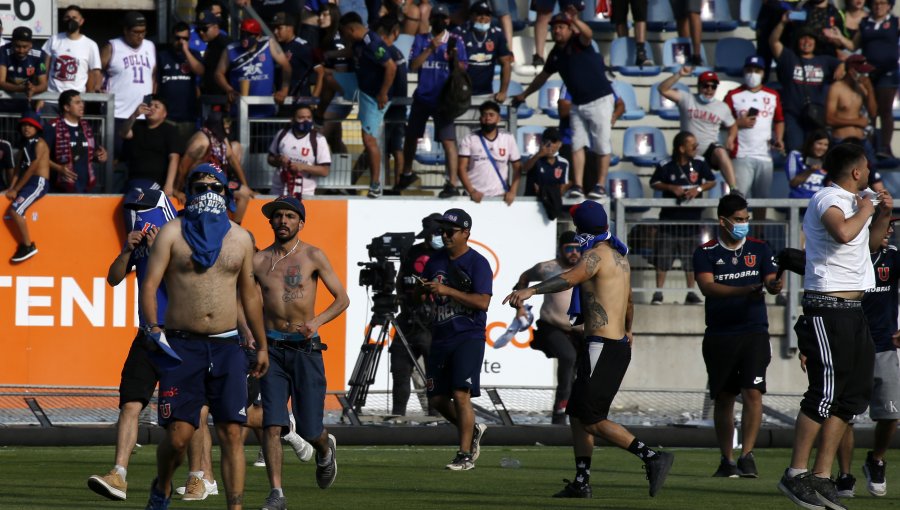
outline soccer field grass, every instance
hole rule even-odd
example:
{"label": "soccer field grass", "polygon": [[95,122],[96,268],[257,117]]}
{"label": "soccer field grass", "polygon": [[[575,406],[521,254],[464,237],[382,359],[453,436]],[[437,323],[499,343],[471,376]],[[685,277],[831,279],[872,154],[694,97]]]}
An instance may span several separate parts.
{"label": "soccer field grass", "polygon": [[[640,461],[626,452],[609,447],[595,450],[592,471],[593,500],[562,500],[549,497],[563,487],[562,478],[572,478],[574,472],[571,449],[559,447],[485,447],[474,471],[452,473],[442,468],[453,456],[453,447],[338,447],[338,477],[333,487],[322,491],[315,486],[313,462],[304,465],[286,451],[285,491],[290,509],[555,509],[559,508],[740,510],[747,509],[797,509],[775,486],[788,461],[789,451],[770,449],[755,452],[761,475],[760,479],[715,479],[710,476],[717,466],[718,452],[708,449],[670,449],[677,457],[665,488],[654,498],[650,498]],[[93,474],[104,474],[110,467],[114,452],[113,447],[0,447],[1,486],[0,509],[142,509],[146,503],[150,482],[155,472],[155,445],[138,449],[130,461],[128,501],[114,502],[101,498],[87,488],[86,479]],[[889,496],[876,499],[867,493],[860,467],[866,452],[860,449],[855,452],[853,471],[858,478],[856,498],[844,501],[850,509],[875,509],[900,508],[900,486],[896,472],[888,468]],[[265,469],[250,465],[258,450],[254,447],[246,448],[248,462],[245,509],[260,508],[268,491]],[[173,498],[170,509],[224,509],[224,493],[201,502],[184,502]],[[504,457],[519,459],[521,468],[504,468],[499,465]],[[181,467],[175,480],[184,480],[186,468]],[[218,470],[218,448],[214,448],[214,460]]]}

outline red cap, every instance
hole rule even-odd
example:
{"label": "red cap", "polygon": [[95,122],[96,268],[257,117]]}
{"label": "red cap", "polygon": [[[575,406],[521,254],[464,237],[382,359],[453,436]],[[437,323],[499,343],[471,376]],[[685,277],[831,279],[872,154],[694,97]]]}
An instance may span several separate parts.
{"label": "red cap", "polygon": [[854,54],[847,58],[845,62],[846,66],[860,72],[868,73],[874,71],[875,67],[867,62],[865,56],[858,54]]}
{"label": "red cap", "polygon": [[249,33],[254,35],[258,35],[262,34],[262,30],[261,26],[258,21],[252,18],[247,19],[243,20],[240,27],[240,31],[243,32]]}
{"label": "red cap", "polygon": [[707,71],[700,74],[698,78],[698,83],[702,83],[711,82],[719,83],[718,77],[716,73],[711,71]]}

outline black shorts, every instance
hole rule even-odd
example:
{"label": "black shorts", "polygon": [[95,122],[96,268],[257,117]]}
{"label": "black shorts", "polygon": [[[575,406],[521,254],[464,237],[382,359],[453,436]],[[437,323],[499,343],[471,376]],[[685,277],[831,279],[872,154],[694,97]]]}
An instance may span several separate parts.
{"label": "black shorts", "polygon": [[809,385],[801,403],[801,411],[815,421],[820,422],[833,415],[847,421],[855,415],[863,413],[869,405],[872,391],[875,353],[873,341],[862,308],[852,308],[811,307],[804,304],[803,311],[794,328],[798,338],[798,346],[801,353],[807,357],[806,367]]}
{"label": "black shorts", "polygon": [[680,260],[683,270],[687,272],[693,272],[693,252],[700,243],[700,236],[696,227],[692,225],[663,225],[658,228],[655,238],[653,254],[649,257],[649,261],[654,268],[663,271],[670,271],[675,260]]}
{"label": "black shorts", "polygon": [[720,394],[737,395],[744,389],[756,389],[762,393],[766,393],[766,370],[771,360],[771,349],[768,332],[746,333],[726,336],[720,335],[704,335],[702,349],[704,361],[706,365],[709,381],[710,398],[714,400]]}
{"label": "black shorts", "polygon": [[119,404],[120,409],[125,403],[139,401],[144,408],[150,401],[159,379],[159,373],[156,367],[149,358],[146,346],[149,341],[140,329],[133,341],[122,369],[119,390],[120,395]]}
{"label": "black shorts", "polygon": [[711,169],[720,170],[719,166],[714,165],[712,159],[713,155],[716,150],[720,148],[725,149],[725,147],[720,144],[716,143],[711,143],[706,149],[703,153],[703,158]]}
{"label": "black shorts", "polygon": [[689,13],[700,13],[702,8],[702,4],[701,0],[668,0],[672,9],[675,20],[679,20],[687,17]]}
{"label": "black shorts", "polygon": [[631,360],[631,347],[626,340],[608,340],[597,337],[588,337],[577,363],[577,372],[566,411],[568,415],[577,418],[585,425],[594,424],[607,419],[611,404],[617,393]]}
{"label": "black shorts", "polygon": [[533,338],[529,345],[533,349],[543,352],[547,358],[567,358],[571,359],[574,355],[577,345],[581,343],[576,335],[564,330],[538,318],[536,322],[536,328],[534,331]]}
{"label": "black shorts", "polygon": [[628,12],[629,4],[631,9],[631,14],[634,22],[643,22],[647,20],[648,6],[648,0],[612,0],[612,11],[611,20],[613,24],[623,24],[627,23]]}

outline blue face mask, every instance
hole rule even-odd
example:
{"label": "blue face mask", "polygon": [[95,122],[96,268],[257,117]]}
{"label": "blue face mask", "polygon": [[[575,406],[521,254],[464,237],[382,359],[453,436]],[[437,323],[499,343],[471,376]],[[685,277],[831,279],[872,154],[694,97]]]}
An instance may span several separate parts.
{"label": "blue face mask", "polygon": [[741,240],[747,237],[749,233],[749,223],[733,223],[727,220],[732,226],[731,236],[736,240]]}
{"label": "blue face mask", "polygon": [[206,191],[189,197],[182,221],[182,233],[192,252],[192,259],[202,266],[208,268],[214,265],[221,249],[223,240],[230,228],[230,223],[227,213],[227,198],[212,191]]}
{"label": "blue face mask", "polygon": [[439,236],[432,236],[430,240],[430,246],[435,250],[439,250],[444,248],[444,244],[442,236],[438,235]]}
{"label": "blue face mask", "polygon": [[293,130],[301,134],[305,134],[311,131],[313,127],[313,122],[309,120],[302,121],[293,121],[292,126]]}
{"label": "blue face mask", "polygon": [[708,104],[712,102],[714,98],[715,97],[709,98],[707,97],[702,94],[697,94],[696,97],[699,102],[703,104]]}
{"label": "blue face mask", "polygon": [[475,22],[474,24],[473,22],[473,28],[477,31],[482,32],[486,32],[490,29],[491,25],[488,21],[488,23],[479,23]]}

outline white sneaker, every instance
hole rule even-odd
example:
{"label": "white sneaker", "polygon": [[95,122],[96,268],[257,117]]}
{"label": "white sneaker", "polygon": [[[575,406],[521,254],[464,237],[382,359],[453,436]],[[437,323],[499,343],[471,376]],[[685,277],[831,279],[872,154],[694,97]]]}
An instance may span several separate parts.
{"label": "white sneaker", "polygon": [[253,466],[258,467],[265,467],[266,463],[264,455],[262,448],[261,448],[258,453],[256,461],[253,464]]}
{"label": "white sneaker", "polygon": [[300,436],[296,433],[293,418],[291,421],[291,431],[281,438],[290,445],[299,459],[303,462],[307,462],[311,460],[315,452],[314,447]]}

